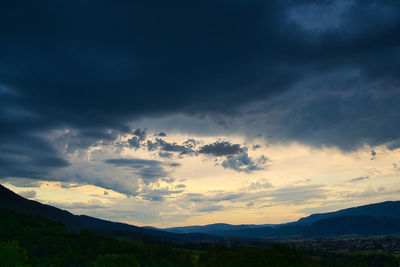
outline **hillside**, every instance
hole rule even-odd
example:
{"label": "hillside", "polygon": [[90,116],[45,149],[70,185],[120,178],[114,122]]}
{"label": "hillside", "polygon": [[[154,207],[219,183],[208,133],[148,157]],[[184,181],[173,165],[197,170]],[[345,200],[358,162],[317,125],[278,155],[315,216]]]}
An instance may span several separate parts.
{"label": "hillside", "polygon": [[370,216],[381,217],[396,218],[400,218],[400,201],[388,201],[384,202],[354,207],[327,213],[313,214],[307,217],[302,218],[298,220],[298,223],[311,223],[315,222],[319,220],[333,217],[346,216]]}
{"label": "hillside", "polygon": [[96,233],[111,236],[130,238],[134,240],[151,240],[155,241],[207,243],[214,242],[230,242],[237,238],[243,239],[274,239],[305,238],[338,237],[346,235],[357,235],[362,236],[385,235],[400,233],[400,201],[390,202],[385,202],[341,210],[328,213],[311,215],[293,223],[277,225],[247,225],[213,224],[202,226],[194,226],[159,229],[147,227],[141,227],[99,219],[84,215],[74,215],[70,212],[34,201],[25,199],[0,185],[0,209],[10,210],[14,212],[38,216],[64,224],[69,231],[78,232],[83,229],[88,229]]}
{"label": "hillside", "polygon": [[205,234],[200,234],[196,233],[190,234],[180,234],[134,226],[127,224],[108,221],[84,215],[75,215],[67,211],[48,205],[42,204],[36,201],[26,199],[18,195],[1,185],[0,186],[0,209],[8,210],[19,213],[37,216],[61,223],[70,231],[77,232],[83,229],[88,229],[96,233],[111,236],[118,236],[126,238],[130,238],[140,240],[145,240],[150,239],[159,241],[164,240],[190,241],[194,240],[199,241],[215,241],[219,239],[217,237]]}

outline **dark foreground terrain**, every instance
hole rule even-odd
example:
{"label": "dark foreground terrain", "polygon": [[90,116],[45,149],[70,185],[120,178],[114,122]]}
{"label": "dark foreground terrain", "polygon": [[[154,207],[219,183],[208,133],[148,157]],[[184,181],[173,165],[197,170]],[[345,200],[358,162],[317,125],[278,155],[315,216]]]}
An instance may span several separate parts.
{"label": "dark foreground terrain", "polygon": [[[254,244],[235,246],[226,246],[210,243],[206,249],[202,243],[196,250],[193,244],[188,244],[188,248],[178,248],[172,243],[143,242],[119,239],[95,234],[87,230],[83,230],[78,233],[69,232],[62,224],[38,217],[1,210],[0,215],[0,258],[1,266],[399,266],[399,260],[394,253],[384,252],[385,244],[400,242],[393,237],[391,241],[387,240],[380,245],[382,249],[377,251],[375,247],[362,247],[357,251],[342,251],[343,241],[300,241],[258,246]],[[365,241],[369,246],[371,241]]]}
{"label": "dark foreground terrain", "polygon": [[[106,221],[86,216],[77,216],[63,210],[25,199],[0,185],[0,266],[242,266],[399,266],[400,246],[400,238],[399,234],[369,235],[360,235],[360,231],[370,233],[374,226],[379,226],[379,222],[386,227],[384,233],[397,232],[397,218],[393,218],[388,221],[387,217],[365,217],[361,220],[343,216],[328,218],[322,218],[311,223],[296,223],[275,227],[272,232],[269,226],[256,227],[252,226],[234,226],[236,232],[226,231],[227,225],[217,225],[221,231],[219,235],[202,232],[174,233]],[[277,230],[285,233],[285,238],[279,237]],[[312,237],[308,233],[312,230],[319,234]],[[364,210],[361,216],[368,215]],[[348,225],[341,225],[346,220]],[[373,230],[378,234],[383,231]]]}

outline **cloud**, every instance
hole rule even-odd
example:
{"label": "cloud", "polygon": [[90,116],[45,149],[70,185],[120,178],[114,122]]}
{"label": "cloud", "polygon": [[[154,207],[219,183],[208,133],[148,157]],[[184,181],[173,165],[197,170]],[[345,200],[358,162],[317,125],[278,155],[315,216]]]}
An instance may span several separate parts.
{"label": "cloud", "polygon": [[281,203],[279,204],[287,203],[295,205],[300,205],[305,203],[309,203],[316,199],[324,199],[328,197],[329,190],[325,189],[325,185],[316,184],[311,185],[297,186],[288,186],[279,188],[271,192],[269,195],[272,199],[271,201],[274,203]]}
{"label": "cloud", "polygon": [[283,204],[300,205],[306,203],[310,203],[317,199],[326,199],[330,191],[323,186],[325,185],[317,184],[290,186],[284,186],[276,188],[270,187],[266,183],[264,188],[257,187],[255,190],[247,188],[241,188],[235,191],[224,191],[206,194],[194,193],[189,193],[183,194],[179,197],[184,201],[194,202],[196,205],[213,204],[217,204],[226,201],[233,203],[245,203],[252,202],[251,206],[257,203],[263,205],[278,205]]}
{"label": "cloud", "polygon": [[167,152],[159,151],[158,155],[163,158],[170,158],[174,155],[171,153]]}
{"label": "cloud", "polygon": [[230,144],[232,143],[226,141],[222,142],[218,141],[211,144],[205,145],[200,148],[199,153],[205,154],[209,154],[215,156],[223,156],[237,154],[244,151],[246,149],[242,148],[239,144]]}
{"label": "cloud", "polygon": [[[175,142],[170,143],[160,138],[156,138],[155,141],[147,140],[147,147],[149,151],[154,151],[158,149],[160,150],[159,152],[159,156],[168,158],[172,156],[173,154],[171,153],[177,153],[181,156],[186,155],[192,155],[196,152],[193,150],[194,146],[194,145],[192,141],[186,141],[181,145],[180,145]],[[195,143],[194,139],[193,140]]]}
{"label": "cloud", "polygon": [[137,129],[132,133],[137,136],[139,141],[143,141],[146,140],[147,134],[146,129]]}
{"label": "cloud", "polygon": [[168,187],[163,187],[165,188],[147,188],[140,193],[140,197],[141,197],[148,200],[155,201],[162,201],[164,200],[166,196],[183,193],[184,189],[175,189],[175,190]]}
{"label": "cloud", "polygon": [[[400,49],[400,4],[398,0],[372,1],[255,1],[203,1],[201,6],[188,2],[184,4],[171,3],[154,6],[150,3],[126,2],[117,4],[100,0],[95,9],[89,4],[74,0],[65,3],[31,3],[25,0],[17,7],[4,6],[1,10],[2,20],[0,34],[5,41],[0,43],[0,126],[0,178],[17,177],[61,179],[55,173],[69,166],[68,153],[73,153],[78,149],[86,149],[93,144],[114,140],[120,134],[134,134],[141,143],[146,137],[145,130],[137,129],[133,132],[129,125],[146,118],[162,119],[179,114],[187,118],[185,123],[169,125],[178,131],[186,127],[202,132],[228,131],[232,129],[243,135],[254,136],[259,134],[276,142],[298,142],[319,147],[334,146],[346,151],[358,149],[366,144],[373,147],[400,139],[400,126],[394,123],[400,115],[398,104],[400,100]],[[169,143],[160,146],[165,153],[192,153],[186,145]],[[237,152],[224,165],[241,171],[246,157]],[[220,128],[193,126],[193,119],[218,122]],[[53,134],[65,130],[71,130],[55,140]],[[138,147],[138,140],[130,142],[134,148]]]}
{"label": "cloud", "polygon": [[374,160],[376,157],[377,153],[373,150],[371,148],[371,160]]}
{"label": "cloud", "polygon": [[136,149],[136,150],[139,149],[141,144],[140,145],[140,141],[138,137],[133,137],[129,139],[128,138],[128,143],[130,147]]}
{"label": "cloud", "polygon": [[263,155],[259,157],[259,158],[255,160],[249,157],[248,153],[244,152],[236,155],[231,155],[226,157],[226,159],[222,161],[221,166],[228,169],[232,169],[239,172],[245,172],[249,173],[253,171],[265,169],[265,164],[266,163],[268,159],[264,156]]}
{"label": "cloud", "polygon": [[85,209],[83,210],[100,209],[104,209],[109,207],[111,205],[107,205],[102,202],[102,201],[96,199],[92,199],[86,202],[74,202],[70,203],[54,202],[48,202],[47,204],[58,207],[59,208],[70,210],[79,209],[77,210]]}
{"label": "cloud", "polygon": [[17,178],[6,178],[8,179],[3,179],[3,181],[12,185],[16,187],[40,187],[41,183],[40,181],[35,179]]}
{"label": "cloud", "polygon": [[158,166],[162,164],[162,162],[156,160],[138,159],[131,159],[123,158],[119,158],[117,159],[109,159],[105,160],[105,163],[110,164],[117,166],[128,166],[134,168],[140,168],[144,166]]}
{"label": "cloud", "polygon": [[59,168],[69,166],[69,162],[60,155],[52,145],[42,138],[25,134],[16,134],[12,136],[3,137],[0,142],[0,178],[16,177],[31,178],[42,178],[47,175],[53,170]]}
{"label": "cloud", "polygon": [[255,191],[267,189],[271,188],[275,188],[274,187],[266,178],[263,178],[259,180],[251,183],[249,186],[245,187],[246,190],[251,191]]}
{"label": "cloud", "polygon": [[393,151],[399,148],[400,148],[400,141],[399,141],[395,140],[397,141],[391,142],[387,145],[387,149],[391,151]]}
{"label": "cloud", "polygon": [[149,184],[150,183],[169,176],[169,174],[164,168],[162,162],[155,160],[137,159],[133,159],[120,158],[116,159],[109,159],[104,161],[105,163],[115,165],[113,166],[128,167],[134,170],[136,174],[140,177],[145,184]]}
{"label": "cloud", "polygon": [[248,148],[239,144],[233,144],[229,142],[225,141],[216,141],[216,142],[202,146],[198,151],[198,153],[218,157],[223,157],[222,161],[218,163],[222,166],[227,169],[231,169],[240,172],[245,172],[249,173],[256,170],[260,170],[264,168],[266,163],[268,159],[263,155],[256,159],[252,159],[248,154]]}
{"label": "cloud", "polygon": [[208,205],[197,209],[198,212],[211,212],[220,211],[224,210],[224,207],[221,205]]}
{"label": "cloud", "polygon": [[32,190],[28,191],[26,191],[18,192],[18,194],[25,198],[32,199],[36,198],[36,191]]}
{"label": "cloud", "polygon": [[[315,1],[305,1],[304,3],[296,6],[290,10],[289,15],[289,20],[297,24],[306,31],[313,33],[319,33],[323,31],[334,30],[338,30],[342,27],[344,23],[343,18],[344,16],[354,4],[354,1],[320,1],[319,3]],[[316,23],[317,20],[320,23]]]}
{"label": "cloud", "polygon": [[386,189],[386,188],[382,186],[378,186],[374,187],[372,186],[368,186],[362,190],[347,192],[343,192],[342,195],[345,198],[353,199],[370,198],[368,199],[375,198],[392,196],[397,198],[398,194],[400,190],[399,188],[394,188]]}
{"label": "cloud", "polygon": [[370,177],[368,176],[362,176],[360,177],[359,177],[348,180],[348,182],[352,183],[357,182],[368,180]]}

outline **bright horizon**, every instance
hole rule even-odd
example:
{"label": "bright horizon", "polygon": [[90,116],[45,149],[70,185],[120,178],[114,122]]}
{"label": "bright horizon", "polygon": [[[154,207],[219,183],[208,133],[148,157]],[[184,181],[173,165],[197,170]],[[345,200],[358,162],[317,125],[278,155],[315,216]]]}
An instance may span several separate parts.
{"label": "bright horizon", "polygon": [[[149,131],[139,148],[131,148],[128,144],[121,148],[122,144],[128,143],[135,135],[120,136],[112,143],[88,148],[87,153],[73,153],[68,159],[72,166],[57,170],[57,175],[66,180],[78,171],[86,177],[85,184],[26,179],[8,179],[4,185],[25,197],[64,209],[76,214],[83,214],[109,220],[122,222],[140,226],[168,227],[211,224],[216,223],[243,224],[273,224],[290,222],[313,213],[327,212],[345,208],[390,200],[398,200],[400,189],[398,182],[398,170],[393,164],[399,157],[399,151],[390,151],[384,146],[374,148],[375,156],[371,157],[371,147],[362,147],[356,151],[344,152],[336,148],[316,148],[296,143],[284,144],[272,144],[261,139],[256,139],[251,143],[241,136],[187,136],[180,134],[167,134],[162,140],[182,150],[187,139],[196,140],[197,144],[190,147],[192,151],[185,155],[180,152],[173,152],[166,158],[159,155],[163,148],[149,151],[147,143],[162,139]],[[231,151],[237,143],[236,149],[243,148],[243,151],[233,155],[245,155],[252,162],[245,165],[228,165],[223,163],[231,159],[232,155],[218,155],[195,152],[211,144],[225,144],[217,151]],[[141,174],[155,181],[126,184],[126,180],[130,177],[141,180]],[[108,181],[102,186],[95,186],[97,181]],[[136,196],[130,194],[131,190],[135,192]],[[156,177],[161,174],[166,177]]]}

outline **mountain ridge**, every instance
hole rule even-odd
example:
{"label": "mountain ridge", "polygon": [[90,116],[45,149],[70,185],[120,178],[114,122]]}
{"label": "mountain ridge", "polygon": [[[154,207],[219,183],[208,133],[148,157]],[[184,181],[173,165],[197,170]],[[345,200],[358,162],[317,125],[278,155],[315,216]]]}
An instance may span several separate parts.
{"label": "mountain ridge", "polygon": [[144,240],[149,239],[191,242],[195,241],[218,242],[230,238],[270,239],[330,237],[355,234],[362,236],[400,234],[400,201],[388,201],[350,208],[327,213],[313,214],[290,223],[274,225],[267,224],[261,225],[246,224],[240,225],[234,225],[223,223],[217,223],[200,226],[173,227],[162,229],[151,227],[142,227],[116,222],[108,221],[84,215],[75,215],[65,210],[23,198],[0,184],[0,209],[6,209],[16,212],[39,216],[64,224],[68,230],[77,232],[83,229],[88,229],[99,234]]}
{"label": "mountain ridge", "polygon": [[301,218],[296,222],[301,223],[310,223],[315,222],[319,220],[333,217],[346,216],[353,216],[357,215],[364,216],[372,216],[394,218],[400,218],[400,201],[385,201],[383,202],[375,203],[353,207],[348,208],[335,211],[331,212],[323,213],[312,214],[306,217]]}
{"label": "mountain ridge", "polygon": [[92,217],[85,215],[75,215],[65,210],[54,207],[49,205],[43,204],[33,200],[29,200],[22,197],[0,184],[0,209],[9,210],[14,212],[38,216],[64,224],[68,230],[75,232],[79,232],[80,230],[87,229],[99,234],[126,237],[143,240],[151,239],[164,240],[174,240],[189,241],[193,239],[215,240],[217,237],[211,235],[194,233],[182,234],[171,233],[165,231],[145,228],[118,222],[113,222]]}

